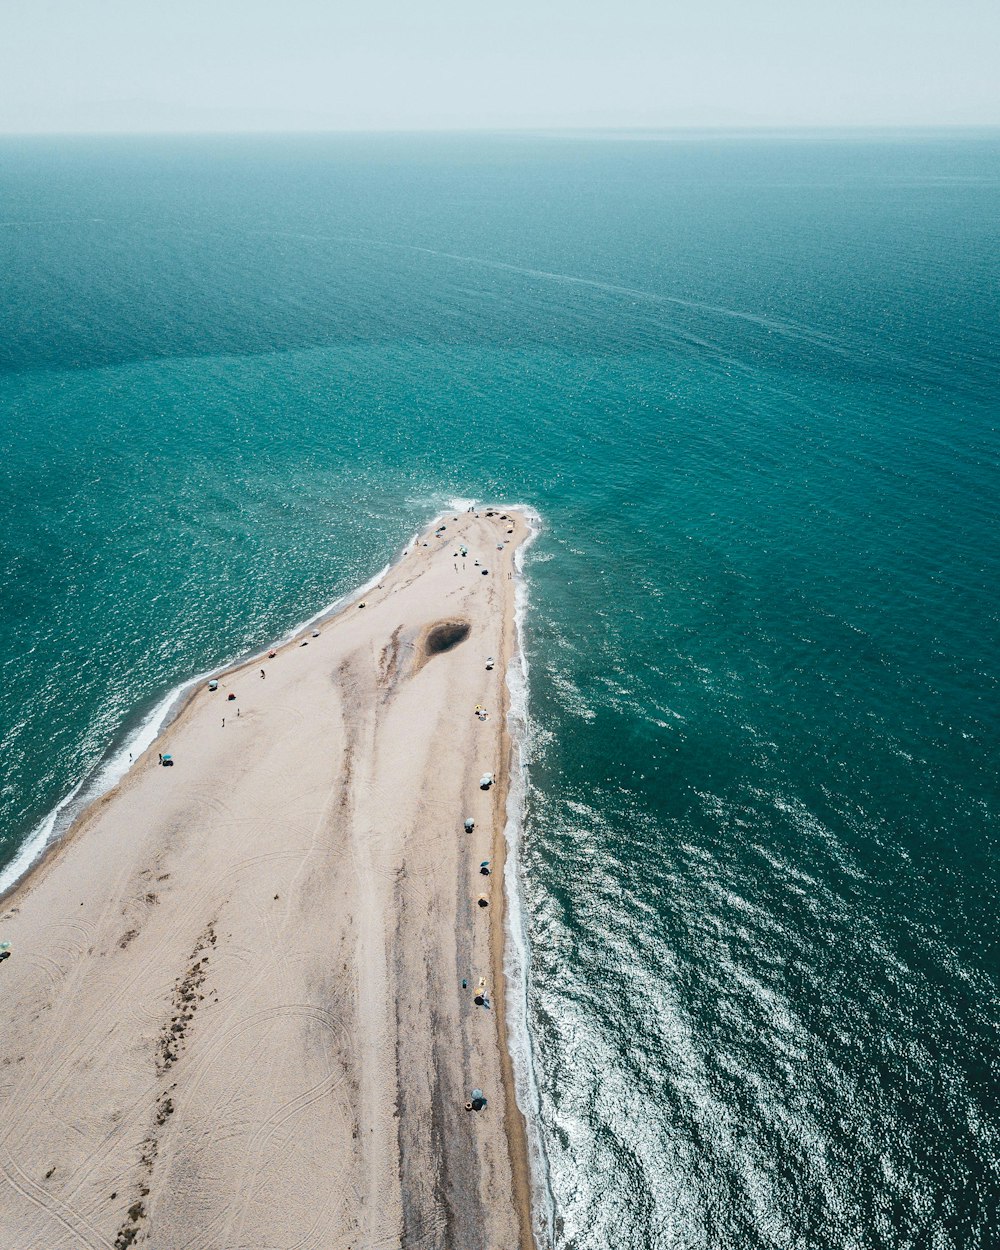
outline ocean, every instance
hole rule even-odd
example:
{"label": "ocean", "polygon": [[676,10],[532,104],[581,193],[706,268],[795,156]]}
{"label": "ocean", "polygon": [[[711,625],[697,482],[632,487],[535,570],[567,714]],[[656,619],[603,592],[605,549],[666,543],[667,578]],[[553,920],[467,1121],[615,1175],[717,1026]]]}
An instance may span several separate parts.
{"label": "ocean", "polygon": [[380,570],[425,521],[459,498],[529,503],[542,525],[525,559],[526,785],[516,873],[527,948],[524,1012],[513,1012],[515,1053],[530,1060],[540,1225],[559,1250],[974,1250],[999,1239],[997,750],[1000,671],[998,405],[1000,134],[954,133],[487,135],[0,140],[0,665],[0,872],[49,830],[51,813],[80,784],[127,766],[127,749],[180,684],[280,636]]}

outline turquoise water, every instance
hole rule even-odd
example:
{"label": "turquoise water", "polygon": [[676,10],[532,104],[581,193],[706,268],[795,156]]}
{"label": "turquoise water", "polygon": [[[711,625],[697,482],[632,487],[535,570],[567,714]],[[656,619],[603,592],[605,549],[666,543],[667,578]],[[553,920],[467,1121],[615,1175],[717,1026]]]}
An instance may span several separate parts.
{"label": "turquoise water", "polygon": [[1,864],[177,683],[273,638],[370,576],[452,496],[529,501],[545,525],[529,556],[530,765],[521,868],[531,951],[528,1008],[558,1246],[569,1248],[989,1248],[999,1226],[997,1038],[998,459],[996,455],[1000,136],[959,134],[621,140],[547,137],[3,141],[0,145],[0,496]]}

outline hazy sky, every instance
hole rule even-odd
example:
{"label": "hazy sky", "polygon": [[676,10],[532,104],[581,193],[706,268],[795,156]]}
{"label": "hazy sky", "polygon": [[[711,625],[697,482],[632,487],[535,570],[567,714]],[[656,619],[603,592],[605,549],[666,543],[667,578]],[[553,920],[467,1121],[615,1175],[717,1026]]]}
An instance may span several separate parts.
{"label": "hazy sky", "polygon": [[132,131],[797,125],[1000,124],[1000,0],[584,0],[236,0],[0,0],[0,131]]}

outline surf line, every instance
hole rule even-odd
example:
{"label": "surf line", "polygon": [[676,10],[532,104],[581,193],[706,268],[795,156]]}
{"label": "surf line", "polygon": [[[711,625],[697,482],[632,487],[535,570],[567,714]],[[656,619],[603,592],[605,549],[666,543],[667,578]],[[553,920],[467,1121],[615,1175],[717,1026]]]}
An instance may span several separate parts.
{"label": "surf line", "polygon": [[515,553],[514,651],[506,676],[509,701],[508,724],[512,742],[504,835],[506,846],[504,885],[507,900],[504,969],[507,986],[507,1045],[514,1077],[515,1096],[525,1127],[531,1195],[532,1229],[536,1245],[546,1250],[555,1242],[555,1205],[548,1158],[541,1129],[541,1102],[534,1062],[533,1044],[529,1026],[530,956],[523,892],[523,876],[520,858],[527,788],[527,761],[530,729],[529,714],[529,668],[524,639],[524,624],[529,602],[529,586],[524,570],[525,555],[541,531],[541,517],[525,504],[514,504],[528,522],[528,536]]}

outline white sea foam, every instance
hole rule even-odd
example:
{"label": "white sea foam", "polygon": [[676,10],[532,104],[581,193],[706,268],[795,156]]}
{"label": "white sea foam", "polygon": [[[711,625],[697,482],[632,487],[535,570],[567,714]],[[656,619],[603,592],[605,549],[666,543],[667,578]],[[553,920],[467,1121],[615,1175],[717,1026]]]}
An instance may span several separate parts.
{"label": "white sea foam", "polygon": [[516,1101],[525,1121],[532,1186],[532,1218],[535,1243],[544,1250],[553,1245],[555,1215],[548,1160],[541,1134],[539,1093],[534,1067],[531,1034],[528,1025],[529,954],[521,885],[520,852],[527,782],[528,734],[528,662],[524,648],[523,625],[528,603],[528,586],[523,569],[524,556],[540,530],[540,519],[528,506],[516,504],[509,506],[523,512],[528,522],[529,536],[515,554],[515,652],[507,673],[510,708],[508,719],[513,745],[504,834],[507,850],[504,879],[507,902],[507,926],[504,968],[507,985],[507,1015],[508,1045],[514,1073]]}
{"label": "white sea foam", "polygon": [[84,782],[79,782],[35,828],[28,837],[15,857],[0,873],[0,898],[24,876],[54,838],[53,833],[59,818],[67,807],[75,801],[82,788]]}

